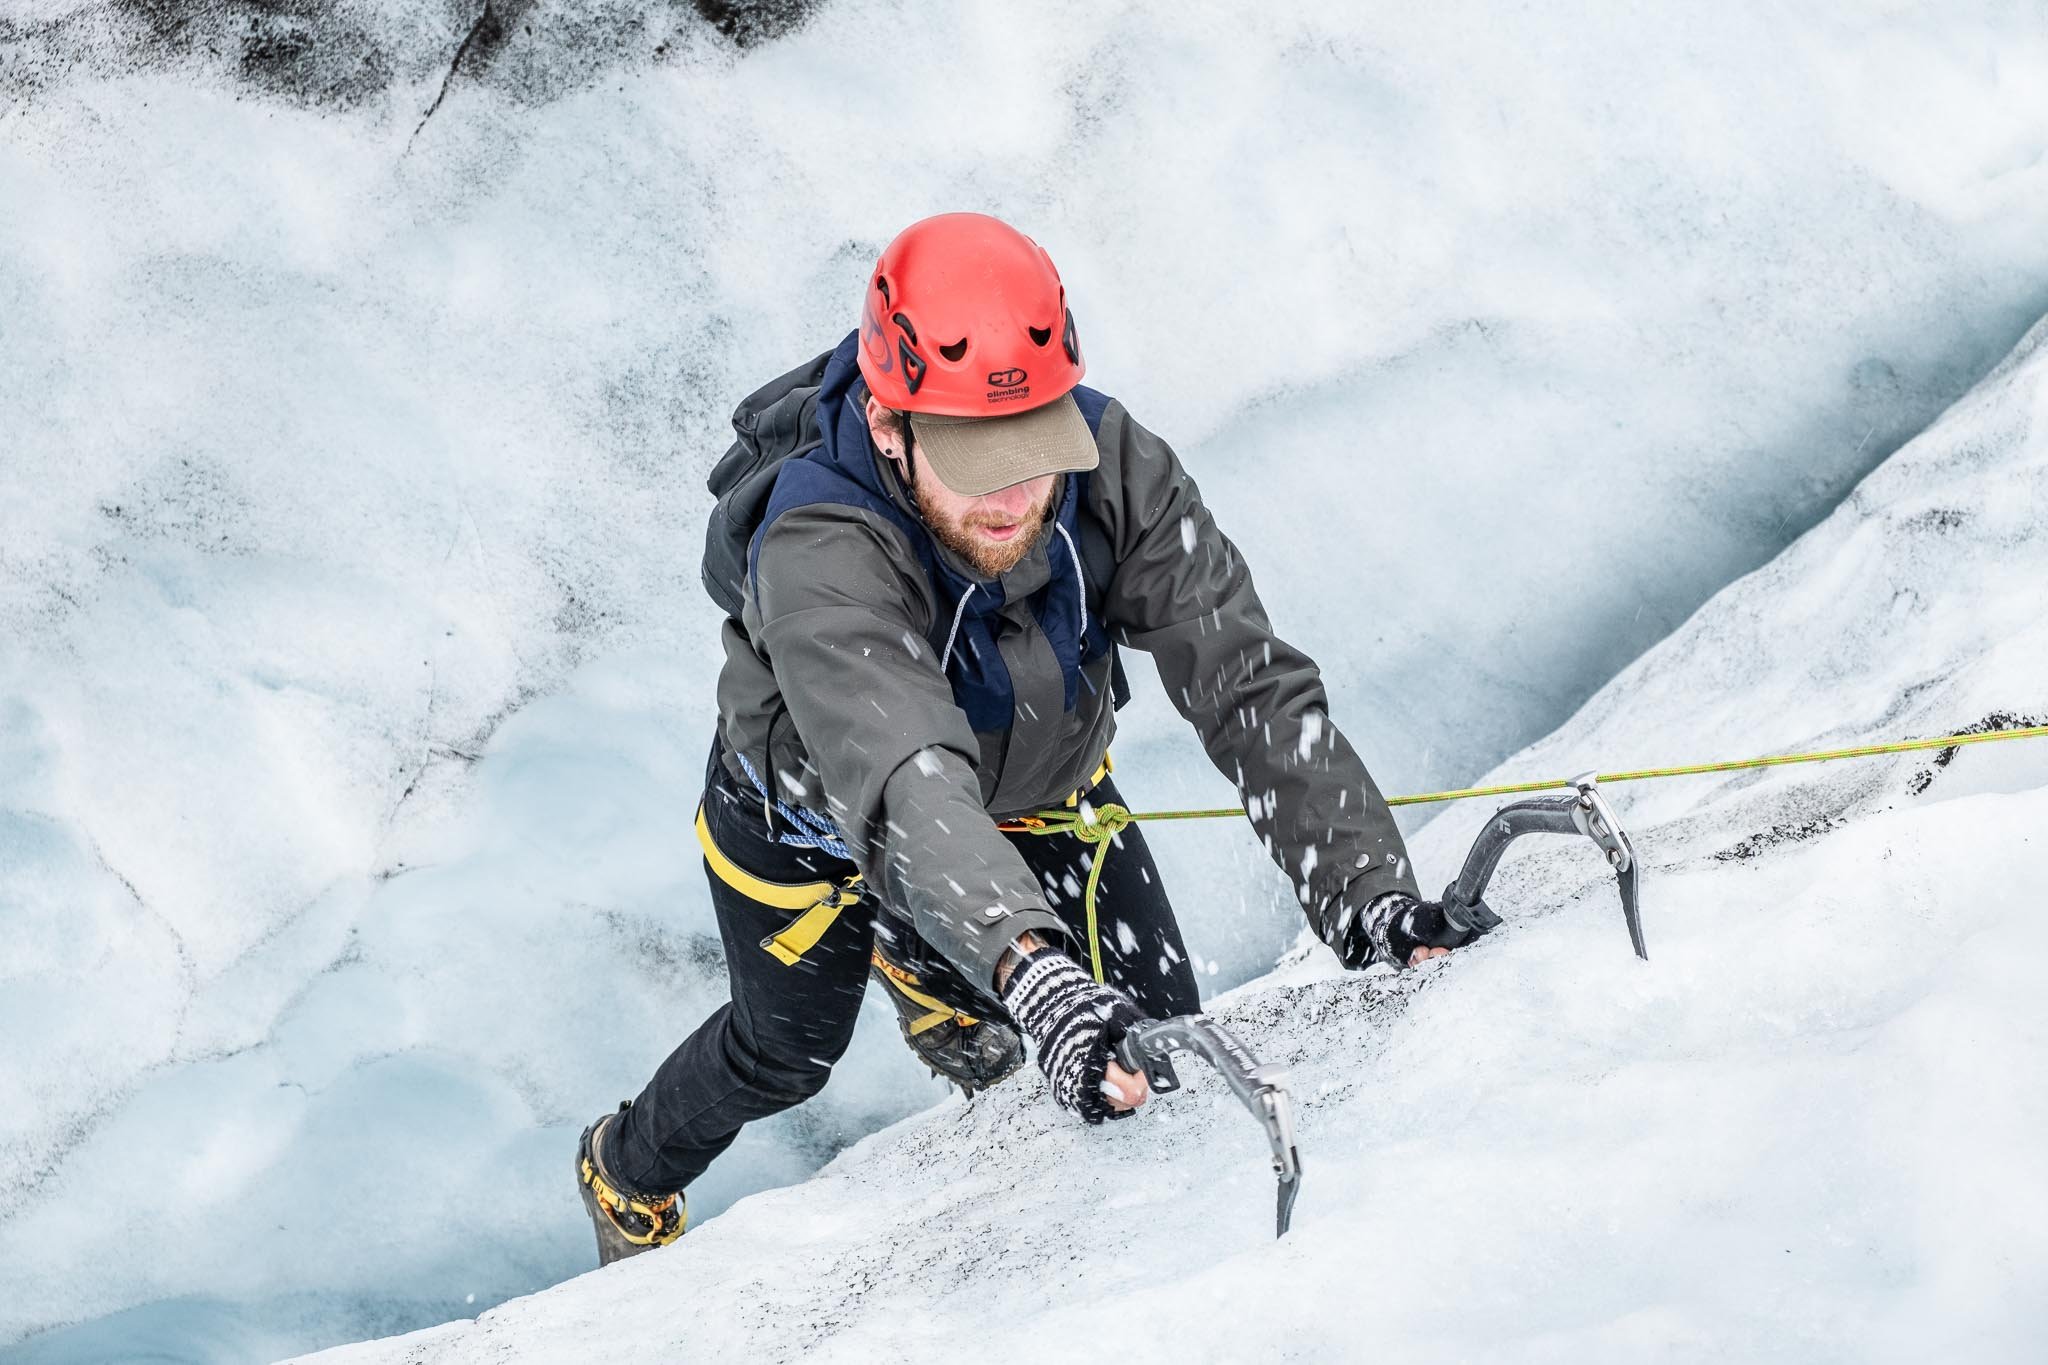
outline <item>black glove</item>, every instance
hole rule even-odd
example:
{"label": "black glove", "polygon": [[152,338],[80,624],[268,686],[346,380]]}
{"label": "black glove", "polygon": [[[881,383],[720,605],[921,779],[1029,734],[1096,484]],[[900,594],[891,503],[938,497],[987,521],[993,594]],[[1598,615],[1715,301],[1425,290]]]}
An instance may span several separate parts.
{"label": "black glove", "polygon": [[1126,1116],[1133,1111],[1112,1109],[1101,1091],[1114,1049],[1131,1026],[1146,1017],[1122,991],[1095,981],[1069,957],[1055,948],[1038,948],[1018,962],[1003,989],[1002,1002],[1021,1030],[1036,1044],[1038,1064],[1049,1080],[1055,1102],[1092,1125]]}
{"label": "black glove", "polygon": [[[1460,948],[1484,932],[1484,928],[1460,929],[1450,924],[1440,903],[1419,901],[1403,892],[1389,892],[1375,899],[1347,930],[1342,956],[1347,966],[1363,968],[1375,960],[1387,961],[1398,968],[1406,968],[1417,947]],[[1493,917],[1489,913],[1477,919],[1482,924]]]}

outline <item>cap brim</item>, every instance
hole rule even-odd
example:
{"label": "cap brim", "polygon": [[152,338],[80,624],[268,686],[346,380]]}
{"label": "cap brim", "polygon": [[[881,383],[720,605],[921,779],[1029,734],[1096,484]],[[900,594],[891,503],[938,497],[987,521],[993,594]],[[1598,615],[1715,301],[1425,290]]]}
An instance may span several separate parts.
{"label": "cap brim", "polygon": [[917,449],[946,487],[963,496],[979,496],[1050,474],[1094,470],[1100,461],[1095,439],[1071,394],[1052,403],[1020,413],[989,417],[957,417],[912,412],[909,417]]}

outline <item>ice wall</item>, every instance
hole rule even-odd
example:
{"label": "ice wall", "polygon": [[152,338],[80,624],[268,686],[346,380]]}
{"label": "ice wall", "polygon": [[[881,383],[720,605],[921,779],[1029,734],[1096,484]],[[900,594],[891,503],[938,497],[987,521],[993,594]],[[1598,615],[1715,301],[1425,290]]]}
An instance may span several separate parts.
{"label": "ice wall", "polygon": [[[707,737],[714,623],[694,581],[705,472],[735,397],[838,335],[872,254],[910,216],[963,206],[1006,214],[1049,246],[1076,296],[1094,381],[1177,444],[1251,557],[1278,622],[1327,663],[1338,712],[1391,791],[1462,779],[1550,726],[1728,577],[1765,559],[2001,353],[2048,294],[2048,173],[2041,158],[2048,43],[2027,7],[1900,8],[1852,19],[1741,5],[1694,17],[1594,6],[1519,15],[1454,4],[1416,15],[1063,5],[1018,11],[837,4],[743,54],[691,17],[628,6],[525,8],[481,49],[466,7],[302,6],[260,17],[274,61],[224,39],[244,11],[214,6],[154,47],[163,7],[39,4],[0,23],[0,1038],[0,1283],[0,1337],[52,1359],[146,1339],[190,1358],[244,1358],[437,1319],[560,1279],[588,1257],[564,1179],[567,1144],[719,999],[717,954],[687,825]],[[807,1171],[853,1137],[934,1097],[878,1018],[825,1098],[737,1149],[695,1193],[700,1212]],[[1225,985],[1267,965],[1297,924],[1281,883],[1242,832],[1162,833],[1194,947]],[[1222,790],[1150,689],[1128,716],[1119,777],[1140,803],[1216,802]],[[136,1209],[119,1237],[79,1206]],[[335,84],[374,53],[382,74]]]}

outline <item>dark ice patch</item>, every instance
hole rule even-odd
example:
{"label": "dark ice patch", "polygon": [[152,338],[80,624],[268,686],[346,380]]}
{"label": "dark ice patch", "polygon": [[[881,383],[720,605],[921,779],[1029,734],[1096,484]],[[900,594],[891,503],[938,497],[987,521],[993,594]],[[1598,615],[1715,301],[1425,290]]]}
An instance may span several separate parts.
{"label": "dark ice patch", "polygon": [[250,15],[241,41],[238,75],[244,85],[301,103],[344,108],[356,107],[391,86],[394,77],[392,45],[360,26],[342,20],[339,32],[322,32],[322,15],[294,13],[286,6]]}
{"label": "dark ice patch", "polygon": [[398,7],[345,0],[100,0],[43,21],[0,16],[0,107],[26,102],[71,80],[170,71],[298,105],[350,110],[396,89],[428,88],[427,103],[438,107],[452,89],[474,81],[531,104],[573,93],[614,71],[658,63],[680,39],[707,28],[742,51],[794,32],[824,0],[577,0],[543,5],[534,0],[434,0]]}
{"label": "dark ice patch", "polygon": [[1849,822],[1837,815],[1822,815],[1809,818],[1785,821],[1749,835],[1727,848],[1717,851],[1711,855],[1717,862],[1747,861],[1775,848],[1816,838],[1843,827]]}
{"label": "dark ice patch", "polygon": [[1902,529],[1941,536],[1964,527],[1970,519],[1970,514],[1962,509],[1942,507],[1928,509],[1912,516],[1901,523]]}
{"label": "dark ice patch", "polygon": [[[2048,718],[2032,715],[2024,715],[2000,710],[1989,714],[1980,720],[1951,733],[1962,734],[1981,734],[2037,727],[2048,723]],[[1921,795],[1934,784],[1939,770],[1947,768],[1955,759],[1962,746],[1949,746],[1936,751],[1930,767],[1921,769],[1908,781],[1908,794],[1915,796]]]}
{"label": "dark ice patch", "polygon": [[820,0],[693,0],[691,8],[723,36],[742,49],[785,36],[802,25],[819,6]]}

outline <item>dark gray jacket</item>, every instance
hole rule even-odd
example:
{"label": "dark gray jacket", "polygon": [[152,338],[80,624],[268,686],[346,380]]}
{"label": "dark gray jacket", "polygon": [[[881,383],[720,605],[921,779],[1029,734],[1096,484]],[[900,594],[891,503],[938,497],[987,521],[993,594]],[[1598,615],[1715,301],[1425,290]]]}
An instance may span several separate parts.
{"label": "dark gray jacket", "polygon": [[[1070,553],[1050,531],[1002,581],[1006,603],[994,633],[1016,698],[1010,726],[976,732],[955,697],[934,645],[951,615],[897,515],[827,500],[781,510],[757,537],[741,619],[726,622],[719,700],[725,749],[747,755],[778,798],[826,815],[838,825],[873,891],[973,982],[990,983],[1002,952],[1022,932],[1066,933],[995,820],[1060,804],[1096,770],[1115,733],[1109,655],[1087,664],[1074,704],[1031,601],[1054,573],[1050,555]],[[1256,830],[1293,885],[1317,934],[1335,945],[1353,916],[1383,892],[1419,893],[1389,808],[1356,753],[1328,719],[1325,690],[1313,661],[1274,634],[1241,554],[1221,531],[1173,451],[1110,398],[1098,422],[1099,464],[1075,513],[1089,522],[1095,608],[1114,641],[1152,655],[1168,696],[1194,727],[1216,768],[1234,783]],[[922,530],[893,466],[868,447],[875,487]],[[789,392],[758,423],[816,421],[801,405],[819,402],[815,388]],[[859,384],[826,400],[839,423],[858,420]],[[932,542],[950,568],[972,579],[972,570]]]}

